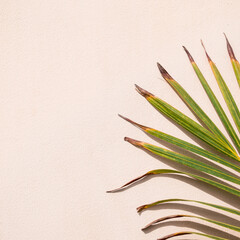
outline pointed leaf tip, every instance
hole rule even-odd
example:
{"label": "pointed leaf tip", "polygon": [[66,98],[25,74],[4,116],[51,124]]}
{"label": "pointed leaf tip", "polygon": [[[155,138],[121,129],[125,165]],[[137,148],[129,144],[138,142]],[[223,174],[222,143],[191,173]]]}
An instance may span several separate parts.
{"label": "pointed leaf tip", "polygon": [[140,87],[136,84],[135,85],[136,89],[138,93],[142,95],[142,96],[146,98],[149,97],[154,96],[154,95]]}
{"label": "pointed leaf tip", "polygon": [[182,46],[188,57],[190,61],[190,62],[194,62],[194,59],[193,58],[189,52],[186,48],[185,46]]}
{"label": "pointed leaf tip", "polygon": [[135,122],[130,119],[123,116],[119,114],[118,115],[118,116],[130,123],[137,127],[138,127],[143,130],[145,130],[149,128],[147,127],[142,125]]}
{"label": "pointed leaf tip", "polygon": [[138,147],[142,146],[142,142],[137,140],[132,139],[128,137],[125,137],[124,140],[132,144],[133,145]]}
{"label": "pointed leaf tip", "polygon": [[118,114],[119,117],[127,121],[129,120],[129,119],[120,114]]}
{"label": "pointed leaf tip", "polygon": [[163,67],[163,66],[158,63],[157,64],[158,68],[163,78],[167,80],[172,79],[172,78],[169,74]]}
{"label": "pointed leaf tip", "polygon": [[230,58],[236,60],[236,58],[234,54],[233,50],[231,46],[225,33],[223,33],[225,37],[227,45],[227,48]]}
{"label": "pointed leaf tip", "polygon": [[146,205],[143,205],[136,208],[136,209],[138,213],[140,213],[144,210],[142,209],[145,209]]}
{"label": "pointed leaf tip", "polygon": [[153,174],[150,172],[147,173],[142,175],[130,181],[118,188],[108,191],[106,192],[108,193],[112,193],[120,191],[128,187],[134,183],[139,181],[147,176]]}
{"label": "pointed leaf tip", "polygon": [[201,43],[204,49],[204,50],[209,62],[213,62],[212,61],[207,52],[202,40],[201,39]]}
{"label": "pointed leaf tip", "polygon": [[153,221],[145,226],[145,227],[142,228],[143,231],[157,224],[167,220],[172,219],[184,217],[188,217],[190,215],[177,214],[175,215],[173,215],[162,217]]}

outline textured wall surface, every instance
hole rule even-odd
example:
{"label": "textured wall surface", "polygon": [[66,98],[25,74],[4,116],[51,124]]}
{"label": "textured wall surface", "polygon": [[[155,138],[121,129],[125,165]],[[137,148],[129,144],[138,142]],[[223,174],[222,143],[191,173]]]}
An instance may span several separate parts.
{"label": "textured wall surface", "polygon": [[[221,71],[235,98],[239,103],[239,89],[230,65],[223,32],[227,34],[238,58],[240,58],[240,39],[239,16],[240,2],[236,0],[181,0],[147,0],[123,1],[111,0],[5,0],[0,2],[0,113],[0,239],[5,240],[80,240],[100,239],[109,240],[136,239],[140,240],[155,239],[168,233],[191,227],[207,233],[212,233],[214,229],[206,228],[198,221],[181,223],[177,221],[165,224],[155,230],[145,234],[139,229],[152,220],[167,214],[187,212],[184,206],[170,205],[158,210],[145,212],[140,217],[136,212],[135,208],[140,205],[164,198],[180,197],[203,200],[227,205],[233,203],[236,207],[238,203],[223,193],[192,180],[168,177],[156,177],[120,193],[106,194],[106,190],[117,187],[129,180],[152,169],[174,167],[173,165],[155,158],[123,141],[123,137],[127,136],[153,143],[155,141],[118,117],[117,112],[139,122],[193,142],[191,138],[153,109],[133,88],[136,83],[159,96],[194,118],[192,114],[160,76],[156,64],[158,60],[169,72],[200,104],[203,108],[218,124],[220,123],[196,77],[181,46],[187,46],[213,88],[217,86],[206,59],[199,39],[204,41],[209,53]],[[204,209],[190,208],[192,213],[205,213]],[[218,88],[215,93],[223,101]],[[183,239],[193,239],[192,235]],[[215,216],[214,212],[207,215]],[[205,239],[200,237],[194,239]]]}

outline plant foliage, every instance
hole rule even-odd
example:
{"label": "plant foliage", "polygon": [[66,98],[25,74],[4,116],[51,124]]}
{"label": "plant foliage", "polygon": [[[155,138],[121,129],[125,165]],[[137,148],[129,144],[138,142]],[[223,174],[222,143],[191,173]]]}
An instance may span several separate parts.
{"label": "plant foliage", "polygon": [[[157,155],[186,166],[194,170],[199,173],[184,172],[170,169],[158,169],[150,171],[132,180],[121,187],[107,192],[115,192],[120,190],[126,188],[133,183],[151,175],[166,174],[179,174],[187,176],[232,194],[233,197],[240,197],[240,190],[235,186],[240,184],[240,165],[239,167],[240,158],[239,154],[240,150],[240,142],[239,138],[240,126],[240,113],[237,105],[226,83],[222,77],[217,67],[211,59],[202,43],[204,49],[210,66],[229,111],[236,127],[235,129],[231,123],[217,98],[195,62],[193,58],[187,49],[183,47],[198,78],[228,134],[231,139],[231,143],[227,138],[209,117],[177,81],[173,79],[167,71],[158,63],[157,65],[162,76],[166,81],[174,90],[188,107],[196,116],[199,122],[197,122],[184,114],[179,110],[164,101],[153,94],[136,85],[136,90],[157,110],[164,115],[208,145],[207,149],[180,139],[176,137],[149,127],[137,123],[119,114],[119,116],[142,130],[146,133],[185,150],[187,152],[196,154],[208,160],[203,162],[192,157],[151,144],[125,137],[125,141],[145,150]],[[216,210],[220,210],[235,215],[240,215],[240,211],[236,209],[196,200],[175,198],[162,200],[140,206],[136,209],[139,212],[164,203],[177,202],[193,203],[210,207]],[[228,223],[195,215],[175,214],[177,215],[165,216],[153,221],[143,228],[144,230],[154,225],[167,220],[179,218],[201,219],[207,223],[211,223],[240,233],[240,226],[236,226]],[[226,36],[227,48],[235,75],[240,87],[240,65]],[[199,232],[185,231],[181,231],[158,239],[163,240],[182,235],[193,234],[206,237],[211,239],[222,240],[226,239],[219,236],[215,236]],[[226,171],[225,168],[219,168],[207,163],[207,162],[216,162],[224,167],[228,167],[232,171]],[[204,173],[208,177],[202,177],[200,172]]]}

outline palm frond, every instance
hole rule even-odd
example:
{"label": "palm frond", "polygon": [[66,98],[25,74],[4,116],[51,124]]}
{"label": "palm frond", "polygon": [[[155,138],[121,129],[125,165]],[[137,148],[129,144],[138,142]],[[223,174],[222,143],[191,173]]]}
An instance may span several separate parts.
{"label": "palm frond", "polygon": [[183,47],[187,55],[194,70],[202,85],[212,104],[215,109],[225,128],[233,141],[239,152],[240,152],[240,141],[238,136],[233,127],[226,114],[217,98],[204,77],[193,58],[189,52],[185,47]]}
{"label": "palm frond", "polygon": [[[187,167],[190,171],[181,171],[170,169],[157,169],[149,171],[142,175],[113,190],[106,192],[117,192],[122,190],[141,180],[150,176],[178,174],[195,179],[219,190],[225,191],[231,194],[233,198],[240,197],[240,190],[233,185],[240,185],[240,179],[239,175],[240,171],[240,157],[236,151],[240,152],[240,142],[239,135],[234,129],[223,108],[191,55],[187,49],[183,47],[197,76],[233,143],[233,145],[200,106],[180,84],[170,76],[170,74],[158,63],[158,67],[163,77],[179,96],[182,100],[195,115],[199,122],[195,121],[174,107],[151,93],[136,85],[136,89],[154,108],[206,144],[211,148],[207,149],[188,142],[176,137],[150,127],[145,126],[131,120],[119,114],[119,116],[142,130],[149,135],[185,150],[184,154],[161,147],[152,144],[126,137],[125,140],[133,145],[146,151],[171,161]],[[240,132],[240,113],[237,105],[226,83],[223,79],[218,69],[211,59],[202,43],[209,63],[230,113],[239,132]],[[198,204],[228,213],[240,216],[240,211],[236,209],[202,201],[177,198],[170,198],[157,201],[143,205],[137,208],[138,213],[144,210],[160,204],[174,202],[185,202]],[[176,215],[165,216],[158,219],[145,226],[143,230],[164,221],[172,219],[181,218],[199,219],[233,231],[240,232],[240,226],[236,226],[228,223],[205,217],[188,214],[174,214]],[[199,232],[189,231],[180,231],[158,239],[159,240],[165,240],[174,237],[192,234],[218,240],[228,240],[221,237]],[[240,65],[235,56],[232,48],[226,36],[227,48],[236,78],[240,87]],[[196,155],[204,158],[204,161],[196,159]],[[229,167],[230,171],[225,170],[225,167]],[[187,153],[192,153],[190,158]],[[219,166],[210,162],[216,162]],[[192,173],[193,170],[198,173]]]}
{"label": "palm frond", "polygon": [[202,182],[204,182],[215,187],[230,193],[236,196],[240,197],[240,191],[237,189],[229,186],[210,179],[202,177],[198,175],[187,172],[178,171],[169,169],[156,169],[154,170],[148,171],[148,172],[128,182],[122,186],[113,190],[107,191],[108,193],[115,192],[122,190],[126,188],[132,184],[149,176],[167,174],[179,174],[194,178]]}
{"label": "palm frond", "polygon": [[150,127],[144,126],[133,121],[119,114],[120,117],[136,126],[145,132],[155,137],[165,141],[181,148],[193,153],[195,153],[208,159],[212,160],[230,168],[238,172],[240,172],[240,168],[239,166],[228,161],[223,158],[204,149],[198,146],[170,135],[157,130]]}
{"label": "palm frond", "polygon": [[162,76],[175,91],[179,96],[186,104],[204,125],[207,126],[210,131],[218,138],[225,143],[234,151],[234,149],[230,142],[227,139],[223,134],[202,109],[192,98],[177,81],[175,81],[163,67],[158,63],[157,64],[159,69]]}
{"label": "palm frond", "polygon": [[239,232],[240,232],[240,227],[239,227],[222,222],[216,221],[212,219],[205,218],[197,216],[184,214],[175,214],[177,215],[172,215],[159,218],[146,225],[146,226],[141,229],[144,230],[145,230],[161,222],[163,222],[167,220],[179,218],[193,218],[198,219],[212,223],[226,228],[232,230]]}
{"label": "palm frond", "polygon": [[216,80],[227,105],[230,112],[235,123],[237,127],[239,132],[240,132],[240,113],[236,103],[226,83],[222,77],[217,67],[213,61],[212,61],[207,52],[202,41],[202,45],[204,49],[209,63]]}
{"label": "palm frond", "polygon": [[205,202],[195,200],[181,199],[164,199],[166,200],[162,200],[158,201],[148,204],[143,205],[138,207],[137,210],[139,213],[146,209],[150,208],[154,206],[156,206],[160,204],[172,202],[190,202],[197,203],[208,206],[225,211],[233,214],[240,215],[240,211],[236,209],[226,207],[218,205]]}
{"label": "palm frond", "polygon": [[136,90],[144,97],[145,97],[147,101],[159,111],[176,122],[178,124],[200,139],[208,144],[212,147],[228,156],[233,158],[238,161],[240,161],[240,159],[236,152],[229,147],[225,142],[223,142],[219,139],[212,133],[210,131],[203,127],[198,123],[187,116],[169,104],[159,98],[155,96],[151,93],[145,90],[137,85],[134,86],[136,86]]}

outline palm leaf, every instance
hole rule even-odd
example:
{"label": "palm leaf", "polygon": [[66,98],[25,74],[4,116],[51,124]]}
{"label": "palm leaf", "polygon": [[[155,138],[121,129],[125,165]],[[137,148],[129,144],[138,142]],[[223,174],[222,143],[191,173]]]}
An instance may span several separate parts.
{"label": "palm leaf", "polygon": [[185,155],[156,146],[151,144],[139,141],[132,139],[126,137],[125,140],[129,142],[135,146],[142,148],[157,155],[179,163],[183,165],[187,166],[196,170],[204,172],[213,176],[215,176],[233,183],[240,184],[240,179],[233,176],[229,174],[217,169],[212,166],[195,159],[189,157]]}
{"label": "palm leaf", "polygon": [[173,120],[191,133],[217,150],[225,154],[230,157],[234,158],[235,160],[240,161],[239,157],[228,145],[217,138],[209,131],[193,120],[181,112],[164,101],[158,98],[151,93],[145,90],[137,85],[135,85],[138,92],[152,105],[159,111],[165,115]]}
{"label": "palm leaf", "polygon": [[193,68],[203,87],[211,102],[216,111],[224,126],[234,143],[238,150],[239,152],[240,150],[240,141],[238,136],[235,131],[226,114],[219,102],[217,98],[210,87],[208,83],[201,72],[193,58],[189,52],[185,47],[183,47],[188,57]]}
{"label": "palm leaf", "polygon": [[210,219],[197,216],[184,214],[178,214],[176,215],[166,216],[155,220],[150,223],[141,229],[144,230],[145,230],[161,222],[171,219],[182,218],[182,217],[189,218],[193,218],[198,219],[212,223],[228,229],[233,230],[239,232],[240,232],[240,227],[239,227],[225,223],[213,220],[214,219]]}
{"label": "palm leaf", "polygon": [[218,205],[205,202],[195,200],[181,199],[164,199],[166,200],[162,200],[158,201],[148,204],[143,205],[138,207],[137,210],[138,212],[142,212],[144,210],[152,207],[163,203],[176,202],[190,202],[197,203],[208,206],[225,211],[233,214],[240,215],[240,211],[239,211],[235,209],[230,208]]}
{"label": "palm leaf", "polygon": [[[122,118],[136,126],[148,134],[158,138],[166,142],[212,161],[216,162],[237,172],[238,176],[231,171],[226,171],[222,168],[196,159],[185,154],[181,154],[176,151],[172,151],[158,146],[126,137],[125,140],[133,145],[157,155],[178,163],[198,172],[199,173],[186,172],[170,169],[158,169],[152,170],[128,182],[119,188],[106,192],[116,192],[125,189],[136,182],[149,176],[167,174],[178,174],[198,180],[218,189],[232,194],[232,197],[240,197],[240,190],[228,184],[240,184],[240,177],[239,179],[240,167],[239,165],[240,157],[233,146],[216,125],[178,82],[174,80],[160,64],[157,65],[163,77],[195,115],[201,124],[200,124],[166,102],[147,91],[136,85],[136,90],[157,110],[172,120],[212,148],[208,150],[183,140],[160,131],[137,123],[127,118],[120,115]],[[240,153],[240,142],[239,137],[219,102],[188,50],[184,47],[192,66],[213,106],[237,149]],[[229,110],[239,132],[240,132],[240,113],[236,103],[227,85],[216,66],[210,58],[203,45],[210,65]],[[143,205],[137,208],[138,212],[142,211],[156,205],[175,201],[196,203],[232,214],[240,215],[240,211],[236,209],[197,200],[192,200],[177,198],[161,200]],[[240,227],[216,220],[189,214],[177,214],[169,216],[163,217],[154,221],[147,225],[144,229],[163,221],[170,219],[186,217],[199,219],[234,231],[240,232]],[[231,45],[226,37],[228,51],[236,77],[240,87],[240,65],[234,54]],[[217,240],[227,240],[227,239],[203,233],[190,231],[183,231],[168,235],[158,240],[165,240],[170,238],[189,234],[193,234],[206,237]],[[200,173],[204,173],[206,177],[202,177]]]}
{"label": "palm leaf", "polygon": [[206,125],[211,132],[222,141],[225,142],[234,152],[234,149],[230,143],[223,134],[207,115],[201,108],[192,98],[184,89],[179,83],[175,81],[163,67],[158,63],[157,64],[159,69],[162,76],[175,91],[186,104],[195,114],[201,121],[202,123]]}
{"label": "palm leaf", "polygon": [[191,177],[196,179],[202,182],[204,182],[208,184],[213,186],[230,193],[236,196],[240,197],[240,192],[239,190],[224,184],[219,183],[219,182],[202,177],[192,173],[179,171],[168,169],[156,169],[148,172],[128,182],[120,187],[113,190],[107,191],[108,193],[120,191],[120,190],[124,189],[134,183],[149,176],[155,175],[168,174],[179,174]]}
{"label": "palm leaf", "polygon": [[175,137],[157,130],[137,123],[119,114],[120,117],[131,123],[139,128],[145,132],[160,139],[179,147],[186,150],[190,152],[192,152],[204,157],[212,160],[230,168],[238,172],[240,172],[240,167],[226,160],[221,157],[206,150],[188,142]]}
{"label": "palm leaf", "polygon": [[209,56],[202,42],[202,45],[204,49],[209,63],[216,80],[224,98],[230,112],[235,123],[237,127],[239,132],[240,132],[240,113],[236,103],[226,83],[222,77],[218,69],[214,63]]}

